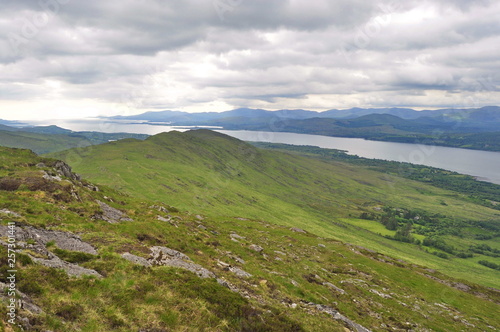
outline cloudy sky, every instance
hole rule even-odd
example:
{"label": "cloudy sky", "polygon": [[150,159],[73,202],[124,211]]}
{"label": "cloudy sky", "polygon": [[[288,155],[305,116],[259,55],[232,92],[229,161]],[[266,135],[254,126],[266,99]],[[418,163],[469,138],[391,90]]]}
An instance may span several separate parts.
{"label": "cloudy sky", "polygon": [[74,118],[84,116],[134,114],[152,110],[222,111],[240,107],[272,109],[299,108],[320,111],[335,108],[400,106],[427,109],[446,107],[475,107],[500,104],[500,1],[476,0],[373,1],[365,0],[105,0],[3,0],[0,15],[0,119]]}

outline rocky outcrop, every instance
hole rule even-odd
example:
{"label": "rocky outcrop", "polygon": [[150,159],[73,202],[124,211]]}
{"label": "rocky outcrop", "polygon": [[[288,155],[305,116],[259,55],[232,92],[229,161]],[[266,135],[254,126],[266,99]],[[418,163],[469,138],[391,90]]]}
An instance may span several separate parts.
{"label": "rocky outcrop", "polygon": [[[16,294],[20,297],[17,301],[18,307],[24,310],[28,311],[33,314],[41,314],[44,312],[43,311],[40,307],[33,303],[33,301],[29,296],[18,290],[16,290]],[[0,282],[0,298],[4,298],[7,299],[6,292],[7,289],[9,289],[7,284]]]}
{"label": "rocky outcrop", "polygon": [[191,261],[189,257],[182,253],[178,251],[165,247],[157,246],[151,247],[151,254],[148,260],[152,265],[161,266],[168,266],[180,268],[193,272],[201,278],[214,278],[216,277],[214,273],[195,263]]}
{"label": "rocky outcrop", "polygon": [[97,200],[97,202],[100,206],[102,211],[102,215],[98,216],[102,219],[110,223],[116,223],[124,221],[134,221],[126,215],[126,214],[119,210],[110,206],[107,204],[101,201]]}
{"label": "rocky outcrop", "polygon": [[[47,256],[48,252],[45,245],[49,242],[53,242],[61,249],[81,252],[94,255],[98,255],[96,249],[88,243],[84,242],[79,236],[69,232],[42,229],[29,226],[22,227],[18,226],[15,233],[18,248],[30,249],[43,255]],[[0,236],[7,236],[8,228],[7,226],[0,225]],[[35,242],[30,244],[27,242]]]}
{"label": "rocky outcrop", "polygon": [[328,287],[333,290],[341,294],[346,294],[346,292],[342,289],[336,286],[329,282],[324,282],[323,285]]}
{"label": "rocky outcrop", "polygon": [[121,257],[135,264],[144,266],[149,267],[151,266],[151,263],[145,258],[131,254],[127,252],[121,254]]}
{"label": "rocky outcrop", "polygon": [[86,275],[98,277],[103,277],[97,271],[79,266],[79,265],[66,262],[52,254],[50,259],[44,259],[33,257],[32,258],[35,262],[48,267],[55,268],[63,269],[68,275],[80,277],[81,276]]}
{"label": "rocky outcrop", "polygon": [[60,175],[64,176],[73,180],[80,181],[81,179],[80,175],[73,173],[71,168],[69,165],[62,161],[57,161],[53,166],[53,167]]}
{"label": "rocky outcrop", "polygon": [[225,271],[229,271],[235,274],[236,276],[244,278],[247,278],[252,276],[251,274],[245,271],[238,267],[225,263],[221,261],[218,261],[218,265]]}
{"label": "rocky outcrop", "polygon": [[[49,251],[46,246],[51,241],[61,249],[86,253],[86,254],[97,255],[96,249],[89,244],[85,242],[78,236],[69,232],[40,229],[31,226],[21,227],[20,226],[15,228],[15,236],[17,241],[16,246],[19,250],[28,249],[32,252],[36,253],[44,258],[30,256],[32,260],[39,264],[49,267],[63,269],[69,275],[73,276],[92,275],[98,277],[102,277],[97,271],[81,267],[81,266],[64,261]],[[0,236],[6,237],[8,233],[8,227],[0,224]]]}
{"label": "rocky outcrop", "polygon": [[360,325],[349,319],[343,315],[333,308],[325,305],[313,303],[314,302],[309,302],[303,301],[302,303],[305,307],[310,309],[314,309],[320,312],[326,313],[330,315],[335,319],[343,322],[351,331],[358,332],[370,332],[372,331]]}

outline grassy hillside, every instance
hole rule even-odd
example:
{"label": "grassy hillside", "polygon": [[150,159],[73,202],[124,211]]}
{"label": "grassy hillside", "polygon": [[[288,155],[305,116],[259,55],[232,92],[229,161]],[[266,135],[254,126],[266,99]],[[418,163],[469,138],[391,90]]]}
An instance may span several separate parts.
{"label": "grassy hillside", "polygon": [[122,133],[110,133],[88,132],[75,132],[55,126],[41,126],[35,127],[17,128],[5,126],[0,126],[0,146],[29,149],[39,154],[61,151],[77,147],[83,147],[131,137],[139,139],[144,139],[149,135]]}
{"label": "grassy hillside", "polygon": [[[143,141],[126,140],[60,153],[55,156],[71,163],[77,171],[92,180],[144,199],[162,200],[183,210],[195,210],[212,217],[240,217],[263,220],[280,225],[303,228],[319,236],[350,242],[417,264],[424,265],[455,277],[480,283],[487,286],[500,288],[498,271],[477,263],[484,260],[500,265],[500,260],[484,251],[467,258],[459,258],[454,255],[444,258],[445,253],[435,243],[428,245],[409,243],[389,239],[376,229],[387,210],[405,209],[428,221],[427,225],[418,225],[419,232],[423,234],[427,231],[437,232],[437,225],[459,225],[460,229],[496,235],[487,240],[492,250],[500,249],[497,234],[484,229],[478,222],[499,225],[499,211],[471,202],[466,195],[337,161],[327,161],[279,152],[262,150],[225,135],[204,130],[183,133],[173,132],[156,135]],[[411,221],[398,216],[395,230],[404,228]],[[367,219],[359,219],[364,214],[372,217],[373,227],[364,227]],[[440,241],[452,246],[455,238],[447,239],[438,233]],[[481,244],[486,240],[472,239],[471,245]],[[467,251],[461,246],[455,250],[456,254]],[[412,229],[412,237],[419,235]],[[463,235],[455,233],[457,239]]]}
{"label": "grassy hillside", "polygon": [[[491,330],[500,325],[497,312],[500,296],[497,292],[470,282],[460,282],[433,270],[400,261],[375,252],[312,234],[299,229],[274,225],[263,220],[238,217],[199,215],[197,210],[181,212],[167,203],[173,195],[164,197],[161,201],[151,201],[127,195],[102,185],[96,186],[67,172],[62,176],[59,171],[67,168],[54,160],[39,157],[26,150],[0,148],[0,182],[1,226],[14,221],[18,232],[34,227],[41,234],[57,234],[55,240],[43,243],[36,237],[18,239],[16,256],[17,288],[25,306],[17,309],[18,322],[25,330],[42,331],[135,331],[139,329],[149,331],[353,331],[360,329],[359,324],[374,331],[391,330],[427,330],[440,331]],[[182,252],[196,264],[215,273],[216,278],[201,279],[194,273],[170,266],[144,266],[130,262],[121,254],[130,253],[138,260],[148,258],[152,246],[163,246]],[[166,137],[189,149],[196,148],[188,143],[202,138],[227,143],[228,137],[200,132],[186,135],[161,135],[150,140],[156,146],[164,146]],[[48,255],[97,273],[98,275],[71,276],[62,270],[40,264]],[[91,254],[68,250],[60,240],[64,234],[79,233],[79,239],[97,251]],[[188,157],[193,164],[204,152],[202,148],[177,156],[181,161]],[[7,250],[1,245],[2,282],[6,282]],[[20,331],[19,327],[7,323],[3,317],[0,326],[4,331]],[[271,156],[258,152],[251,164],[255,166]],[[0,314],[6,318],[5,292],[0,298],[4,304],[0,308]],[[127,143],[134,145],[137,141],[111,143],[112,146]],[[125,154],[123,160],[130,160],[134,156]],[[212,150],[209,157],[217,156],[217,150]],[[231,139],[239,147],[247,146]],[[172,154],[164,158],[176,159]]]}

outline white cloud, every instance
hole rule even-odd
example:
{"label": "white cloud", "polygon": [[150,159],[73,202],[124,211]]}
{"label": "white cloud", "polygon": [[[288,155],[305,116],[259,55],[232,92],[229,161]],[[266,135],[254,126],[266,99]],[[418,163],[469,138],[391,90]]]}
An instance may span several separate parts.
{"label": "white cloud", "polygon": [[312,1],[217,0],[202,2],[192,0],[171,2],[132,0],[118,1],[6,0],[0,20],[0,118],[13,119],[92,116],[99,114],[133,114],[149,110],[176,109],[191,111],[222,110],[239,107],[257,107],[270,109],[297,108],[320,110],[336,108],[387,106],[436,107],[469,104],[476,106],[499,104],[500,56],[497,46],[500,42],[500,3],[496,1],[465,1],[437,0],[399,2],[389,1]]}

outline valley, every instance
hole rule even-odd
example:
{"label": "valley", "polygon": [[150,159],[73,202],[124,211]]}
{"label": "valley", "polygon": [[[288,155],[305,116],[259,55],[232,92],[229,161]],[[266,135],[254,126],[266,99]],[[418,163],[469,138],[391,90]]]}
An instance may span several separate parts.
{"label": "valley", "polygon": [[[414,263],[436,268],[455,277],[473,280],[498,289],[498,272],[476,263],[486,257],[479,256],[471,259],[444,259],[431,254],[436,249],[422,248],[418,245],[392,241],[357,226],[363,213],[376,214],[385,207],[389,207],[421,211],[427,215],[437,215],[443,222],[468,225],[480,221],[498,226],[500,211],[470,200],[468,195],[438,188],[434,186],[338,161],[327,161],[274,151],[261,150],[231,137],[206,130],[199,130],[182,133],[172,132],[155,135],[143,141],[126,140],[54,154],[53,157],[71,162],[77,172],[97,183],[103,183],[123,192],[146,199],[163,200],[183,210],[196,210],[211,216],[241,217],[265,220],[276,224],[303,228],[315,234],[363,246]],[[488,244],[499,250],[497,235]],[[496,264],[500,263],[498,258],[487,257]],[[448,242],[454,243],[456,239],[451,238]]]}

